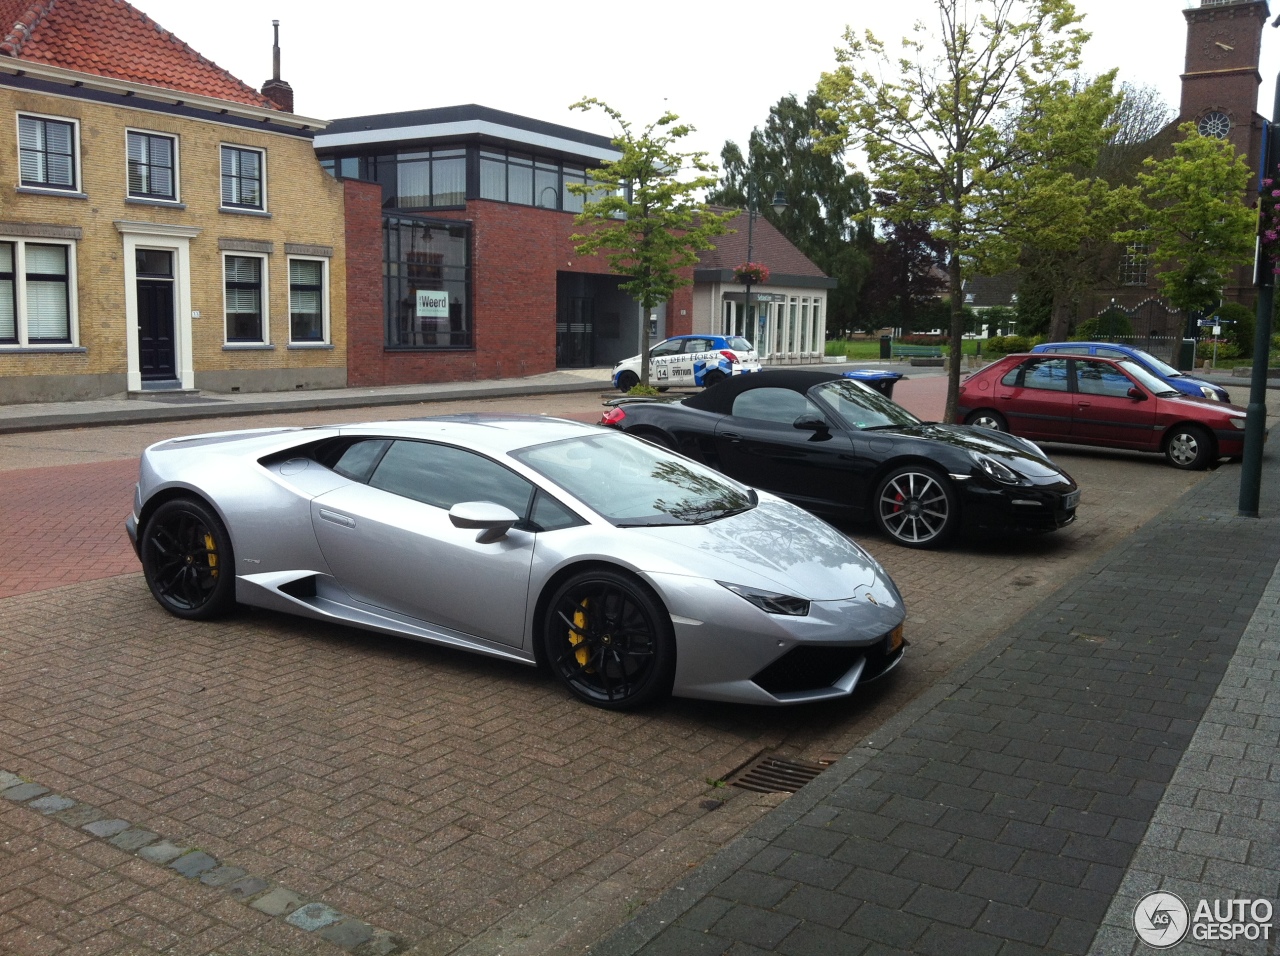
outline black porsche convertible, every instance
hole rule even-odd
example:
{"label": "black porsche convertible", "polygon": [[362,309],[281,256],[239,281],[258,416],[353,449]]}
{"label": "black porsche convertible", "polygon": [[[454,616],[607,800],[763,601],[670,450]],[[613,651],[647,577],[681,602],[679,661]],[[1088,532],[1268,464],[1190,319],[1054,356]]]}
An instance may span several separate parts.
{"label": "black porsche convertible", "polygon": [[776,494],[814,512],[835,518],[872,519],[897,543],[918,549],[941,546],[962,527],[968,531],[1053,531],[1074,521],[1079,497],[1078,485],[1034,444],[1011,435],[979,427],[924,422],[868,384],[834,373],[805,370],[771,370],[730,378],[698,394],[677,400],[626,398],[612,400],[600,423],[647,439],[709,465],[742,482]]}

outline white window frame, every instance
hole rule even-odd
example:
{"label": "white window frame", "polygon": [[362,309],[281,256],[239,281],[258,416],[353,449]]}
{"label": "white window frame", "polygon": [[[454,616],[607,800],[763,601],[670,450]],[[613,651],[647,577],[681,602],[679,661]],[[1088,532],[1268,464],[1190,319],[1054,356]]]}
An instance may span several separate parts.
{"label": "white window frame", "polygon": [[[239,251],[223,251],[221,257],[223,304],[222,334],[224,348],[231,349],[241,348],[252,349],[271,345],[270,326],[270,307],[269,256],[265,254]],[[261,338],[257,340],[234,340],[229,338],[229,311],[227,307],[227,259],[230,257],[259,259],[261,266],[260,282],[261,322]]]}
{"label": "white window frame", "polygon": [[[15,144],[17,151],[17,185],[19,190],[45,193],[51,195],[82,195],[81,133],[79,120],[69,117],[25,111],[18,111],[15,117]],[[21,140],[21,121],[24,118],[53,121],[68,124],[72,127],[72,142],[73,185],[63,186],[43,184],[25,184],[22,179],[21,162],[22,145]]]}
{"label": "white window frame", "polygon": [[[329,259],[323,256],[289,255],[286,259],[286,280],[288,287],[288,341],[290,346],[296,348],[330,346],[330,278]],[[293,312],[292,298],[293,294],[291,265],[293,261],[319,262],[321,266],[321,304],[322,336],[320,340],[293,340],[292,316]]]}
{"label": "white window frame", "polygon": [[[222,141],[219,145],[218,156],[218,190],[220,210],[226,212],[255,213],[262,214],[268,211],[268,184],[267,151],[263,148]],[[226,205],[222,192],[222,159],[224,151],[228,149],[259,154],[261,175],[260,182],[260,204],[256,206],[241,204]]]}
{"label": "white window frame", "polygon": [[[128,199],[150,203],[180,205],[182,201],[180,167],[180,138],[175,134],[135,127],[125,127],[125,194]],[[131,190],[129,176],[129,136],[134,135],[165,138],[171,141],[173,164],[172,169],[174,194],[172,198],[159,197],[148,194],[134,194]],[[219,176],[219,191],[221,186],[221,180]]]}
{"label": "white window frame", "polygon": [[[17,342],[0,342],[0,352],[9,352],[22,350],[40,350],[79,349],[77,247],[76,240],[25,237],[0,235],[0,242],[12,243],[14,247],[14,280],[15,327]],[[27,318],[26,261],[26,246],[31,244],[66,247],[67,251],[68,335],[67,342],[30,341]]]}

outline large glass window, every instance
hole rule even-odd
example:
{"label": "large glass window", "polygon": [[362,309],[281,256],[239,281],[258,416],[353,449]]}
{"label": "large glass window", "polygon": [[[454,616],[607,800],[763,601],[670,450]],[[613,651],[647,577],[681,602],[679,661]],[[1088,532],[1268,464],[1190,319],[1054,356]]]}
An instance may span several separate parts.
{"label": "large glass window", "polygon": [[470,297],[471,280],[469,228],[465,223],[396,217],[384,220],[384,277],[387,346],[394,348],[470,348],[472,344]]}
{"label": "large glass window", "polygon": [[20,185],[27,186],[71,190],[77,190],[76,147],[76,125],[70,121],[23,115],[18,116]]}
{"label": "large glass window", "polygon": [[0,345],[17,346],[74,345],[72,310],[72,245],[13,240],[0,242]]}
{"label": "large glass window", "polygon": [[226,338],[229,343],[261,343],[265,341],[264,336],[263,289],[264,260],[258,256],[228,255],[224,258],[226,322]]}
{"label": "large glass window", "polygon": [[327,261],[320,259],[305,259],[294,258],[289,261],[290,341],[294,343],[323,343],[327,341],[326,284],[325,280]]}
{"label": "large glass window", "polygon": [[28,338],[30,342],[56,342],[65,343],[70,341],[70,321],[67,246],[60,245],[42,245],[30,243],[26,247],[26,295]]}
{"label": "large glass window", "polygon": [[[383,187],[383,208],[414,209],[461,206],[466,202],[466,156],[463,148],[409,150],[392,155],[365,157],[363,178],[378,181]],[[355,175],[346,168],[354,160],[343,158],[342,175]]]}
{"label": "large glass window", "polygon": [[0,343],[12,344],[17,342],[17,309],[14,268],[14,243],[4,242],[0,244]]}
{"label": "large glass window", "polygon": [[129,197],[161,200],[176,200],[176,142],[173,137],[130,130],[127,134],[127,167],[128,193]]}
{"label": "large glass window", "polygon": [[223,145],[221,149],[221,203],[223,207],[261,210],[265,208],[264,197],[265,153],[256,149]]}
{"label": "large glass window", "polygon": [[1150,246],[1144,243],[1129,243],[1120,258],[1119,277],[1120,283],[1126,285],[1146,285],[1148,278],[1148,267],[1150,259]]}

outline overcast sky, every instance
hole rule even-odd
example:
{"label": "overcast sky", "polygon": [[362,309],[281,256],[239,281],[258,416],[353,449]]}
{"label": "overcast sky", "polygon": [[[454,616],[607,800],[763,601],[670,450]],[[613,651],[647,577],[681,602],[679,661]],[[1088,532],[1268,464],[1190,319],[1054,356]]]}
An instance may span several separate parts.
{"label": "overcast sky", "polygon": [[[138,8],[237,77],[257,88],[271,75],[272,19],[281,21],[282,77],[293,86],[296,112],[319,119],[474,103],[607,135],[614,131],[604,114],[572,112],[567,106],[587,94],[606,101],[639,127],[669,108],[698,129],[685,143],[717,159],[726,138],[743,143],[752,128],[763,124],[771,105],[789,92],[803,98],[830,67],[846,26],[870,30],[895,45],[917,19],[936,20],[934,0],[793,0],[783,3],[650,0],[643,4],[486,0],[431,2],[427,0],[219,0],[218,4],[188,0],[132,0]],[[1186,47],[1184,8],[1199,0],[1075,0],[1093,37],[1086,50],[1086,69],[1094,74],[1118,66],[1121,79],[1156,87],[1175,110]],[[1260,112],[1269,115],[1280,58],[1280,29],[1264,31]]]}

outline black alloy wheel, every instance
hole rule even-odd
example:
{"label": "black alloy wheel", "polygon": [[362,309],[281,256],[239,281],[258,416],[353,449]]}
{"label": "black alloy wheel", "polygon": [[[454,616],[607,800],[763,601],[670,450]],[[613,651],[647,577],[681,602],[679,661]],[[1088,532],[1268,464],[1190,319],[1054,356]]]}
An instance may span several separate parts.
{"label": "black alloy wheel", "polygon": [[1202,470],[1208,466],[1213,456],[1213,439],[1206,430],[1196,425],[1184,424],[1173,427],[1167,437],[1165,444],[1165,453],[1168,461],[1177,468],[1188,470]]}
{"label": "black alloy wheel", "polygon": [[235,585],[234,562],[229,535],[219,517],[205,503],[189,498],[182,498],[164,502],[148,517],[141,535],[141,557],[144,575],[153,596],[170,614],[187,619],[209,619],[228,613],[235,606]]}
{"label": "black alloy wheel", "polygon": [[727,377],[723,371],[716,369],[704,373],[703,380],[704,387],[709,388],[724,380]]}
{"label": "black alloy wheel", "polygon": [[965,420],[966,425],[985,428],[997,431],[1005,432],[1009,431],[1007,422],[1003,415],[993,409],[982,409],[970,413]]}
{"label": "black alloy wheel", "polygon": [[944,477],[927,467],[913,464],[897,468],[886,475],[877,488],[874,504],[874,513],[878,526],[896,542],[904,546],[923,549],[941,546],[954,534],[959,519],[958,506],[954,492]]}
{"label": "black alloy wheel", "polygon": [[628,371],[624,371],[619,374],[617,380],[617,386],[619,390],[624,393],[629,392],[635,385],[639,384],[639,378],[634,372]]}
{"label": "black alloy wheel", "polygon": [[639,708],[670,694],[675,670],[675,641],[670,619],[658,598],[644,585],[633,577],[602,568],[576,574],[559,587],[549,603],[543,630],[545,658],[556,675],[580,700],[606,709],[625,710]]}

